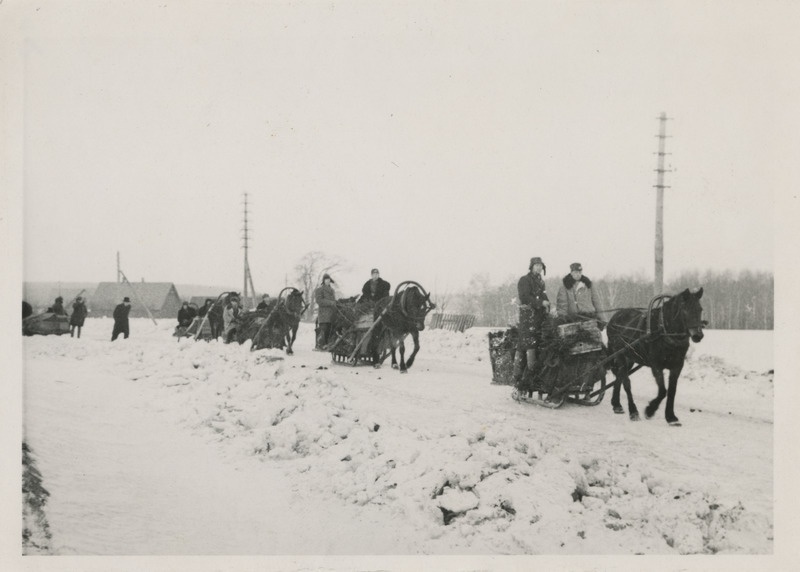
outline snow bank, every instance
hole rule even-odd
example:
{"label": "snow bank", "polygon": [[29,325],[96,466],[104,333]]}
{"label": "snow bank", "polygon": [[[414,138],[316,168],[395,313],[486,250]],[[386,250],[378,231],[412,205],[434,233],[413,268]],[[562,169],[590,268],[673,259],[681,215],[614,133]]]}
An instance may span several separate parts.
{"label": "snow bank", "polygon": [[[652,437],[675,429],[644,424],[652,436],[635,437],[626,428],[617,439],[602,438],[615,421],[631,423],[600,408],[568,408],[553,412],[513,403],[506,387],[489,386],[487,329],[472,329],[462,334],[438,330],[422,332],[422,351],[411,373],[403,376],[393,371],[331,365],[327,355],[310,353],[313,333],[301,331],[294,358],[275,350],[248,351],[250,347],[170,338],[172,327],[136,320],[131,339],[111,344],[100,333],[81,341],[52,337],[26,339],[26,359],[76,363],[120,374],[149,395],[153,409],[173,420],[177,430],[186,430],[220,450],[233,464],[245,457],[282,466],[300,490],[314,491],[349,505],[379,507],[388,522],[401,518],[418,530],[418,550],[425,553],[564,554],[770,553],[772,549],[772,516],[768,501],[751,508],[742,489],[724,490],[704,474],[708,458],[686,466],[655,458]],[[751,417],[772,423],[772,377],[748,372],[713,356],[701,356],[688,362],[683,374],[680,399],[717,412],[719,420],[728,410]],[[482,402],[486,406],[455,418],[443,402],[441,422],[416,423],[411,413],[441,385],[445,395],[457,390],[462,401]],[[457,363],[475,372],[452,385],[444,373]],[[701,454],[725,455],[713,434],[705,437],[711,440]],[[685,463],[665,435],[661,447]],[[771,481],[769,465],[751,478]],[[771,499],[771,487],[762,494]]]}

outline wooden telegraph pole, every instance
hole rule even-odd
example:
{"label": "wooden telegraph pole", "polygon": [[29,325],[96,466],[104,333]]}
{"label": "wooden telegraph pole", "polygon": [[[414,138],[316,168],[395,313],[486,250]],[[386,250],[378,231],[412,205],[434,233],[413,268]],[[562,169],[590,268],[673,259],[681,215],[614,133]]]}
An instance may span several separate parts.
{"label": "wooden telegraph pole", "polygon": [[660,122],[659,134],[657,135],[659,142],[657,156],[658,154],[657,182],[654,186],[657,190],[656,205],[655,248],[655,266],[654,295],[663,294],[663,258],[664,254],[663,239],[663,215],[664,189],[669,187],[664,184],[664,174],[669,171],[665,169],[664,160],[666,154],[665,150],[666,132],[666,123],[668,118],[665,112],[662,112],[659,118]]}
{"label": "wooden telegraph pole", "polygon": [[[248,194],[244,192],[244,215],[242,232],[244,255],[244,271],[243,298],[242,302],[244,311],[255,307],[255,291],[250,270],[248,258],[249,242],[248,209]],[[252,302],[250,299],[252,296]]]}

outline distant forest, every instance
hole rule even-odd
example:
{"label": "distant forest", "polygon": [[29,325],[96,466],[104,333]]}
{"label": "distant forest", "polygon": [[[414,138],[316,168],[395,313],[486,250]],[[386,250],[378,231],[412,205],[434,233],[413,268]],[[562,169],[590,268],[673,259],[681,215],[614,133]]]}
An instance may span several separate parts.
{"label": "distant forest", "polygon": [[[738,273],[726,272],[685,273],[665,284],[664,293],[670,294],[677,293],[686,288],[704,287],[704,292],[701,302],[704,310],[703,315],[711,329],[754,329],[771,330],[774,326],[774,277],[772,273],[744,271]],[[437,312],[459,314],[471,314],[476,316],[475,326],[504,326],[516,323],[518,319],[517,296],[517,282],[519,277],[509,279],[500,285],[491,285],[487,274],[476,274],[472,278],[466,291],[450,294],[434,293],[433,298],[437,305]],[[605,311],[627,307],[646,307],[653,296],[653,281],[640,276],[607,276],[596,279],[590,275]],[[564,274],[557,276],[545,276],[546,290],[553,305]],[[606,321],[612,316],[610,311],[603,316]]]}

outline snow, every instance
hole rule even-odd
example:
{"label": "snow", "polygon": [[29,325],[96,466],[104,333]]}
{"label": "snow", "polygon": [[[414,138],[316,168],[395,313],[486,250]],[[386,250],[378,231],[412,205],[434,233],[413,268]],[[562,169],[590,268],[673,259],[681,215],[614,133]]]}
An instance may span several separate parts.
{"label": "snow", "polygon": [[[276,350],[248,351],[250,347],[172,338],[172,321],[131,320],[131,339],[110,343],[111,319],[88,319],[81,340],[54,336],[24,338],[24,434],[50,495],[44,508],[51,536],[49,553],[59,555],[580,555],[769,555],[773,553],[773,388],[771,337],[765,332],[709,332],[686,362],[675,405],[684,427],[668,427],[661,410],[653,419],[636,423],[611,412],[609,394],[597,408],[567,404],[555,411],[512,401],[510,387],[492,384],[485,327],[463,332],[423,331],[420,352],[410,372],[331,364],[330,355],[311,351],[314,333],[303,323],[293,357]],[[657,393],[648,371],[631,376],[639,410]]]}

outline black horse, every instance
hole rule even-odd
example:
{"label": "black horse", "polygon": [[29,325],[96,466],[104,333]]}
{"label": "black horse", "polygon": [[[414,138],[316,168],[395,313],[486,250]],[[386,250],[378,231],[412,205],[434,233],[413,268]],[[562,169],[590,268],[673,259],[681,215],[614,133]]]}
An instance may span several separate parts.
{"label": "black horse", "polygon": [[[648,419],[655,415],[663,399],[667,398],[665,417],[669,425],[680,426],[679,421],[674,412],[674,403],[678,381],[691,340],[698,344],[703,338],[703,327],[707,324],[702,318],[702,308],[699,301],[704,291],[701,287],[698,291],[685,290],[676,296],[661,295],[653,299],[648,310],[630,308],[618,311],[612,317],[607,326],[609,354],[616,355],[611,363],[615,378],[611,403],[615,413],[624,413],[620,400],[620,384],[624,387],[628,400],[628,410],[631,421],[639,421],[638,410],[632,398],[629,374],[643,366],[650,367],[658,387],[658,394],[646,407],[645,414]],[[665,387],[663,369],[669,369],[669,387]]]}
{"label": "black horse", "polygon": [[[419,341],[419,332],[425,328],[424,323],[427,313],[436,307],[434,303],[430,301],[430,294],[425,292],[424,288],[415,282],[406,281],[398,285],[393,296],[378,301],[375,306],[374,317],[376,324],[372,342],[373,364],[378,368],[388,356],[386,352],[390,350],[392,361],[392,368],[397,369],[396,348],[400,349],[400,361],[399,368],[401,373],[405,373],[413,365],[415,357],[420,348]],[[414,349],[406,362],[405,353],[404,337],[409,334],[413,337]],[[382,359],[380,353],[384,353]]]}
{"label": "black horse", "polygon": [[[245,316],[239,330],[238,340],[240,344],[249,339],[253,340],[251,351],[264,348],[281,348],[285,346],[287,355],[293,355],[293,344],[296,338],[301,317],[308,306],[303,297],[304,292],[292,287],[287,287],[280,292],[277,300],[271,300],[266,309],[250,313]],[[283,293],[288,290],[289,294],[284,298]]]}

